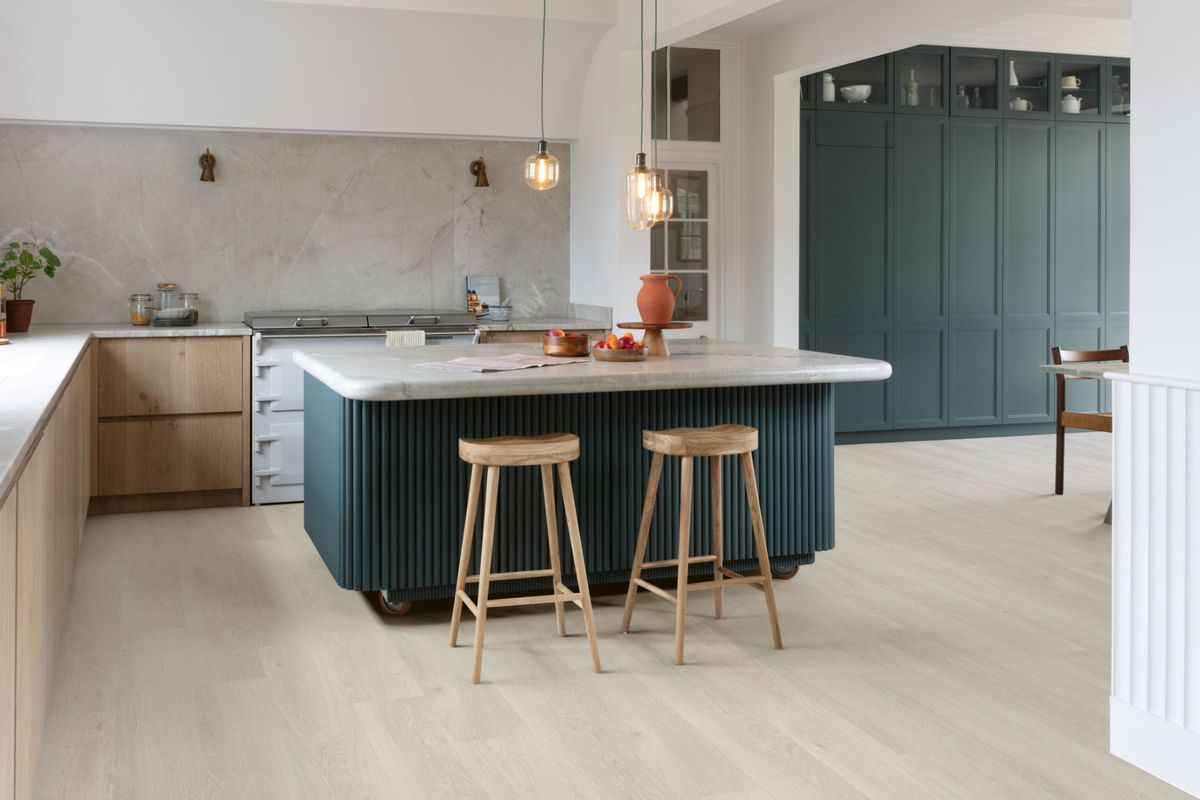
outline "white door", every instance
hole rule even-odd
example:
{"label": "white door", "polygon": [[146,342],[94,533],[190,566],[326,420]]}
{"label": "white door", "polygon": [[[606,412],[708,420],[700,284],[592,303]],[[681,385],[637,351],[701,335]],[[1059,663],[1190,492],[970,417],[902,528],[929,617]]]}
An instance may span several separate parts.
{"label": "white door", "polygon": [[655,226],[651,232],[651,272],[668,272],[681,278],[681,288],[677,299],[674,320],[692,323],[693,328],[679,336],[707,336],[719,339],[722,335],[721,312],[723,301],[721,290],[724,261],[720,233],[721,207],[720,174],[717,165],[673,160],[659,165],[665,169],[668,186],[674,197],[674,213],[670,219]]}

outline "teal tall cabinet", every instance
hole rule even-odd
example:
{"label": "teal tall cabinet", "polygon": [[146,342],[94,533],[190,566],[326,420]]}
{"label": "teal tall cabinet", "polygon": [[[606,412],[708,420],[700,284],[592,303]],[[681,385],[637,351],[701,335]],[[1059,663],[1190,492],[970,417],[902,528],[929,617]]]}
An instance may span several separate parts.
{"label": "teal tall cabinet", "polygon": [[[922,46],[829,71],[837,82],[866,81],[889,102],[848,103],[821,97],[822,76],[806,78],[801,121],[801,347],[889,360],[895,369],[889,382],[839,386],[835,397],[837,429],[845,441],[980,435],[1046,430],[1053,422],[1053,382],[1040,369],[1053,345],[1082,350],[1128,343],[1129,155],[1129,64],[1126,60]],[[1104,408],[1107,395],[1095,382],[1080,382],[1070,388],[1073,409]],[[1061,97],[1082,97],[1077,114]]]}

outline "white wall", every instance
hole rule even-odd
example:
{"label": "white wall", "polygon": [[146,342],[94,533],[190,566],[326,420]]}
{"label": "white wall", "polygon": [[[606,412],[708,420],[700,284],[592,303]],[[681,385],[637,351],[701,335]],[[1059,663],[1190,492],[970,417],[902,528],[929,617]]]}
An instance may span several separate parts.
{"label": "white wall", "polygon": [[[7,35],[0,56],[0,119],[101,123],[537,138],[540,4],[529,4],[539,17],[490,16],[236,0],[5,0],[0,6],[0,28]],[[546,125],[549,138],[572,138],[578,133],[579,92],[595,46],[612,22],[551,19],[548,32]]]}

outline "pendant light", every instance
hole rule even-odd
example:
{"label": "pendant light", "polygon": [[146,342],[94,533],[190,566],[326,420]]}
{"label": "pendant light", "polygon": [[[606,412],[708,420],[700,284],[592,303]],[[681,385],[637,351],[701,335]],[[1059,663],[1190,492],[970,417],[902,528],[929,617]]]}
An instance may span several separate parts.
{"label": "pendant light", "polygon": [[639,151],[636,156],[634,166],[626,173],[626,205],[628,226],[636,230],[647,230],[654,225],[649,205],[649,198],[657,187],[655,172],[647,166],[644,148],[644,95],[645,85],[644,74],[645,60],[643,52],[644,36],[644,0],[639,0],[639,42],[638,46],[640,66],[640,106]]}
{"label": "pendant light", "polygon": [[526,159],[524,167],[524,178],[527,185],[536,190],[542,191],[550,189],[557,185],[559,178],[559,164],[557,158],[549,153],[545,134],[544,123],[546,27],[547,21],[547,0],[543,1],[541,52],[540,115],[541,135],[535,153]]}
{"label": "pendant light", "polygon": [[658,23],[658,0],[654,0],[654,25],[652,59],[652,80],[651,84],[652,94],[652,150],[653,156],[652,169],[653,177],[651,189],[646,199],[646,213],[652,224],[662,223],[672,216],[674,209],[673,195],[667,187],[665,171],[658,168],[657,157],[657,138],[654,134],[654,124],[657,119],[656,115],[657,85],[658,72],[656,67],[659,51],[657,43]]}

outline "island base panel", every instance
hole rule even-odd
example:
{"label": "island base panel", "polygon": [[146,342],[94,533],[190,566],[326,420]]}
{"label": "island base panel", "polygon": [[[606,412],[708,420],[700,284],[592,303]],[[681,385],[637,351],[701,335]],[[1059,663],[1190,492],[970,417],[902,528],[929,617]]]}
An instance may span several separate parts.
{"label": "island base panel", "polygon": [[[813,562],[816,553],[834,547],[833,484],[833,393],[830,384],[815,384],[378,402],[347,400],[310,375],[305,375],[305,528],[338,585],[361,591],[388,589],[401,601],[452,597],[469,481],[469,465],[458,458],[457,438],[568,432],[581,437],[581,459],[571,464],[590,582],[595,585],[628,581],[651,454],[641,448],[641,430],[740,422],[760,429],[760,449],[754,453],[772,568],[782,571]],[[506,469],[501,484],[494,570],[515,571],[547,568],[545,521],[538,469]],[[735,571],[756,569],[751,523],[740,472],[733,457],[725,459],[722,486],[726,565]],[[648,560],[669,559],[677,542],[680,467],[668,459],[654,516]],[[708,475],[698,478],[693,495],[693,550],[707,551],[710,540]],[[525,591],[549,584],[544,578],[497,584],[496,591]],[[564,547],[564,581],[572,585],[575,565]],[[697,564],[690,569],[697,576],[711,573],[711,565]],[[559,530],[566,530],[560,503]],[[478,570],[477,547],[470,568]]]}

